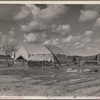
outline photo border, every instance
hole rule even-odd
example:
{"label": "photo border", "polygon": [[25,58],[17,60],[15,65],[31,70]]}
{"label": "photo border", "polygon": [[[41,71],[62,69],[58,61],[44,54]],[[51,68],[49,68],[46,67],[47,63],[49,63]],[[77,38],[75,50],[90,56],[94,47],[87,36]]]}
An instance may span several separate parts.
{"label": "photo border", "polygon": [[[90,5],[96,4],[94,5],[99,5],[100,4],[100,0],[92,1],[94,0],[89,1],[91,0],[84,1],[80,0],[79,1],[73,0],[66,0],[60,1],[62,0],[58,0],[52,1],[54,0],[50,0],[46,1],[48,0],[44,1],[46,0],[40,0],[42,1],[36,0],[38,1],[33,0],[25,1],[27,0],[22,1],[18,0],[20,1],[16,0],[18,1],[8,0],[4,1],[6,0],[1,1],[1,0],[0,1],[0,4],[63,4],[74,5],[78,4],[77,5],[83,4]],[[66,100],[64,99],[70,99],[68,100],[73,99],[86,99],[84,100],[88,99],[92,100],[90,99],[97,99],[95,100],[100,99],[100,97],[91,97],[93,96],[89,97],[86,97],[82,96],[84,97],[72,96],[67,97],[69,96],[65,97],[67,96],[53,96],[55,97],[50,96],[46,97],[47,96],[0,96],[0,100],[2,100],[7,99],[5,100],[9,99],[7,100],[11,99],[9,100],[14,99],[14,100],[18,99],[16,100],[20,99],[21,100],[21,99],[26,100],[26,99],[30,100],[35,99],[53,99],[51,100],[55,99],[53,100],[58,99],[64,100],[62,99]]]}

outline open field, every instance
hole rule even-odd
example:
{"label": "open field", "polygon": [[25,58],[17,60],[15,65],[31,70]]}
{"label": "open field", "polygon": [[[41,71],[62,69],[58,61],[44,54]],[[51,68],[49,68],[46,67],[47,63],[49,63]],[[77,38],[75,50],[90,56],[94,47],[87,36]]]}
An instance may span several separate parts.
{"label": "open field", "polygon": [[13,67],[5,68],[0,68],[0,96],[100,96],[100,72],[67,72],[67,66],[64,67],[59,69],[57,69],[49,67],[44,67],[29,69]]}

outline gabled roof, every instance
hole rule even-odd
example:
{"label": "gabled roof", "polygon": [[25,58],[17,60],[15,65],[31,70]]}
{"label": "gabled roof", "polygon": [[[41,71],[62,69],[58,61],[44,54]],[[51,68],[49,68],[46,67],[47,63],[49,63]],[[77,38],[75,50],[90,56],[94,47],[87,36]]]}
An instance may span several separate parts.
{"label": "gabled roof", "polygon": [[55,54],[58,54],[65,55],[64,51],[60,48],[55,46],[51,46],[39,44],[33,43],[24,43],[22,46],[25,48],[28,53],[28,54],[32,55],[37,54],[53,54],[51,53]]}
{"label": "gabled roof", "polygon": [[32,55],[33,54],[51,54],[51,52],[43,45],[31,43],[24,43],[23,45],[24,47],[28,53],[28,54]]}

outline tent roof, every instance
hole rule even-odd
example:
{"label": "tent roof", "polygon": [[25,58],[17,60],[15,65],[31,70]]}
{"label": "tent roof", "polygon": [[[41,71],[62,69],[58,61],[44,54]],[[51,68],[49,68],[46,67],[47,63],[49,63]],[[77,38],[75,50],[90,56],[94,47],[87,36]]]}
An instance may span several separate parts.
{"label": "tent roof", "polygon": [[45,46],[54,54],[58,54],[65,55],[64,51],[60,48],[59,47],[51,46]]}
{"label": "tent roof", "polygon": [[43,45],[31,43],[24,43],[23,45],[26,50],[28,53],[28,54],[32,54],[30,55],[35,54],[51,54],[51,52]]}
{"label": "tent roof", "polygon": [[[61,49],[61,48],[53,46],[47,46],[39,44],[29,43],[23,43],[25,44],[21,44],[23,45],[21,46],[16,54],[16,59],[21,56],[23,56],[23,58],[29,61],[47,61],[55,59],[54,58],[52,54],[52,53],[55,54],[66,55],[65,54]],[[59,57],[62,58],[62,56],[57,56],[59,59]],[[65,55],[64,57],[64,59],[66,59]]]}
{"label": "tent roof", "polygon": [[51,53],[55,54],[58,54],[65,55],[64,51],[60,48],[58,47],[52,46],[48,46],[39,44],[31,43],[25,43],[21,46],[25,46],[24,47],[28,53],[29,54],[31,55],[36,54],[53,54]]}

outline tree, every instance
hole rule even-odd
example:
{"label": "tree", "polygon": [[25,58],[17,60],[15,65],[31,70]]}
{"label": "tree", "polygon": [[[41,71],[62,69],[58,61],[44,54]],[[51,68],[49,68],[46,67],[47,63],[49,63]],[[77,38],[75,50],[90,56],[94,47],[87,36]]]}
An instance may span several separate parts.
{"label": "tree", "polygon": [[9,58],[14,50],[15,50],[15,46],[13,40],[14,39],[11,39],[6,36],[4,40],[3,42],[2,40],[2,48],[4,52],[6,57],[5,56],[6,59],[7,65],[9,68],[10,63],[9,65]]}

